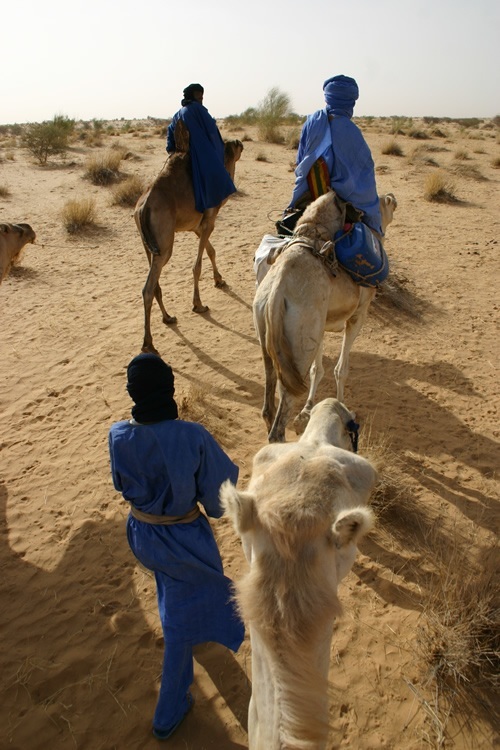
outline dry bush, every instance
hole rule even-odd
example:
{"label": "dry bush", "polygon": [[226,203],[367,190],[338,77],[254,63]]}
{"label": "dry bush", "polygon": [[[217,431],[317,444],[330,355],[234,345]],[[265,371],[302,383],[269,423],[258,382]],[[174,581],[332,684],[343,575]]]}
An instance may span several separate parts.
{"label": "dry bush", "polygon": [[392,155],[400,157],[404,155],[401,147],[395,138],[387,141],[382,145],[381,152],[384,155]]}
{"label": "dry bush", "polygon": [[228,411],[218,404],[215,404],[204,389],[198,386],[191,385],[187,394],[182,395],[178,401],[179,415],[182,420],[197,422],[201,423],[222,446],[230,447],[230,443],[228,439]]}
{"label": "dry bush", "polygon": [[497,169],[500,168],[500,157],[496,157],[492,160],[491,165],[492,167]]}
{"label": "dry bush", "polygon": [[425,140],[429,138],[429,137],[428,133],[420,129],[413,127],[407,133],[408,137],[419,140]]}
{"label": "dry bush", "polygon": [[461,177],[472,179],[479,181],[483,181],[488,180],[480,171],[476,166],[464,164],[456,164],[451,167],[453,173]]}
{"label": "dry bush", "polygon": [[258,161],[263,162],[268,162],[269,160],[265,153],[262,152],[258,152],[255,158],[257,162]]}
{"label": "dry bush", "polygon": [[500,599],[498,582],[498,546],[481,552],[481,560],[475,564],[469,558],[462,539],[447,538],[447,545],[443,547],[443,537],[437,542],[432,536],[428,541],[429,559],[435,570],[425,595],[420,627],[417,632],[417,651],[420,658],[427,666],[427,687],[431,687],[436,697],[436,712],[443,722],[442,736],[445,736],[446,720],[450,715],[470,729],[477,718],[482,716],[494,724],[498,711],[495,700],[500,684]]}
{"label": "dry bush", "polygon": [[467,160],[470,158],[468,152],[464,149],[458,149],[454,154],[454,159],[457,160]]}
{"label": "dry bush", "polygon": [[119,169],[123,156],[122,150],[118,149],[117,150],[111,149],[103,154],[90,157],[85,164],[85,170],[84,177],[89,180],[95,185],[107,185],[117,181],[119,177]]}
{"label": "dry bush", "polygon": [[300,142],[301,130],[298,128],[294,128],[288,132],[285,143],[288,149],[297,150]]}
{"label": "dry bush", "polygon": [[0,185],[0,198],[7,198],[11,196],[11,193],[9,189],[6,185]]}
{"label": "dry bush", "polygon": [[68,233],[73,234],[78,232],[95,224],[96,210],[95,202],[93,198],[85,198],[81,199],[73,199],[68,201],[64,206],[62,212],[62,217],[63,223]]}
{"label": "dry bush", "polygon": [[424,191],[424,198],[431,202],[453,203],[458,201],[454,193],[455,189],[454,182],[446,172],[439,170],[426,176]]}
{"label": "dry bush", "polygon": [[112,205],[131,206],[135,206],[139,197],[141,196],[144,191],[144,184],[141,178],[135,175],[129,177],[121,183],[114,187],[112,193]]}

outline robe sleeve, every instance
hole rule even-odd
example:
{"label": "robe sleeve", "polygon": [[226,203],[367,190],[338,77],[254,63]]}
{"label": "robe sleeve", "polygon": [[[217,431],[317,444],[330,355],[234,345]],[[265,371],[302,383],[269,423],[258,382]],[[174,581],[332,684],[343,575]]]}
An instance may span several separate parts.
{"label": "robe sleeve", "polygon": [[223,509],[220,503],[219,496],[220,485],[228,478],[234,485],[238,480],[239,469],[225,453],[208,431],[202,428],[201,432],[203,439],[200,449],[200,463],[196,474],[197,494],[197,499],[203,506],[208,515],[215,518],[223,516]]}

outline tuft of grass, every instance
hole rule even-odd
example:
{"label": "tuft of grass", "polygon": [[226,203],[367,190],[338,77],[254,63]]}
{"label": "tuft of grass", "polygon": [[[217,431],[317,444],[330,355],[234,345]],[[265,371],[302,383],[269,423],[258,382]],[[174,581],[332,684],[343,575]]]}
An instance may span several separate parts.
{"label": "tuft of grass", "polygon": [[214,437],[220,444],[226,447],[231,447],[228,434],[228,414],[226,409],[218,403],[214,403],[207,392],[199,386],[191,385],[188,392],[182,395],[178,401],[179,417],[184,420],[198,422],[202,424]]}
{"label": "tuft of grass", "polygon": [[144,191],[144,184],[141,178],[135,175],[129,177],[121,183],[114,187],[112,193],[112,205],[119,205],[127,207],[136,205],[137,201]]}
{"label": "tuft of grass", "polygon": [[103,154],[90,157],[85,164],[85,170],[84,177],[89,180],[95,185],[108,185],[118,180],[119,176],[119,168],[123,157],[123,153],[121,149],[112,149]]}
{"label": "tuft of grass", "polygon": [[258,161],[263,162],[268,162],[269,160],[266,154],[262,152],[258,152],[255,158],[257,162]]}
{"label": "tuft of grass", "polygon": [[442,541],[436,545],[429,539],[429,548],[432,552],[432,563],[436,570],[429,583],[416,640],[419,655],[428,668],[428,679],[433,686],[441,716],[462,716],[465,724],[472,724],[477,713],[486,713],[492,717],[496,714],[495,700],[500,684],[500,600],[498,581],[497,546],[483,551],[481,563],[477,566],[467,560],[462,545],[449,538],[447,547],[443,550]]}
{"label": "tuft of grass", "polygon": [[500,157],[496,157],[492,160],[491,165],[492,167],[497,169],[500,168]]}
{"label": "tuft of grass", "polygon": [[95,224],[96,212],[96,206],[93,198],[84,198],[82,199],[73,199],[68,201],[64,206],[62,212],[62,220],[68,234],[74,234]]}
{"label": "tuft of grass", "polygon": [[464,149],[458,149],[454,154],[454,158],[455,160],[464,161],[469,159],[470,158],[468,152]]}
{"label": "tuft of grass", "polygon": [[382,146],[381,153],[384,155],[391,155],[400,157],[404,155],[401,147],[395,138],[385,142]]}
{"label": "tuft of grass", "polygon": [[6,185],[0,185],[0,198],[8,198],[12,195],[9,189]]}
{"label": "tuft of grass", "polygon": [[427,175],[424,190],[424,198],[428,201],[433,202],[452,203],[458,200],[454,193],[455,187],[454,183],[448,174],[442,170],[439,170]]}
{"label": "tuft of grass", "polygon": [[457,164],[452,167],[453,173],[459,176],[479,181],[483,181],[488,180],[480,171],[477,167],[473,165],[463,164]]}

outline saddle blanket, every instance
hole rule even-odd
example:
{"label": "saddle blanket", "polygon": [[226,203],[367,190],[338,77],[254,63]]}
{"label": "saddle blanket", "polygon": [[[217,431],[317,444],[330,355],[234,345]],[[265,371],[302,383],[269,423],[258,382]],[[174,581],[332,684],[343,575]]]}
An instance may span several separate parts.
{"label": "saddle blanket", "polygon": [[389,262],[382,244],[367,226],[360,222],[355,222],[347,235],[343,229],[335,234],[335,254],[340,265],[357,283],[363,286],[377,286],[388,277],[389,269]]}
{"label": "saddle blanket", "polygon": [[253,266],[256,277],[256,286],[259,285],[269,270],[275,257],[285,246],[290,240],[290,238],[285,238],[267,234],[263,238],[254,256],[254,264]]}

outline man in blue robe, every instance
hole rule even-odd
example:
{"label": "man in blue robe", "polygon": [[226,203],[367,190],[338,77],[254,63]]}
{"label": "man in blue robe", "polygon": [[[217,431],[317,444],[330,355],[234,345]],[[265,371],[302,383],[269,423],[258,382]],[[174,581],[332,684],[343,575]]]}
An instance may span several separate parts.
{"label": "man in blue robe", "polygon": [[219,487],[226,479],[237,482],[238,469],[201,424],[179,420],[174,394],[174,378],[171,368],[156,354],[141,354],[133,359],[127,369],[127,390],[135,403],[130,421],[121,421],[112,425],[108,436],[113,485],[131,505],[127,526],[128,542],[136,558],[147,568],[154,572],[159,611],[164,637],[164,656],[161,686],[153,721],[153,735],[159,739],[168,739],[194,703],[189,687],[193,681],[193,645],[209,641],[218,642],[236,652],[244,639],[244,627],[235,609],[232,597],[232,581],[224,575],[218,547],[207,518],[200,510],[200,504],[208,516],[219,518],[223,512],[219,502]]}
{"label": "man in blue robe", "polygon": [[382,235],[381,218],[375,176],[375,169],[370,150],[361,132],[352,120],[354,106],[359,94],[357,83],[354,79],[343,75],[339,75],[326,80],[323,85],[326,107],[308,116],[302,130],[298,149],[295,186],[289,208],[295,208],[308,191],[307,177],[314,163],[321,157],[326,161],[331,187],[341,199],[352,204],[355,208],[363,212],[362,221],[378,233]]}
{"label": "man in blue robe", "polygon": [[217,207],[230,195],[235,192],[236,188],[224,165],[224,143],[215,120],[209,113],[202,103],[204,90],[200,84],[194,83],[184,89],[181,109],[175,113],[167,131],[167,144],[166,149],[168,153],[173,153],[178,150],[175,140],[175,127],[180,118],[189,132],[190,142],[189,150],[191,156],[192,176],[196,210],[202,213],[207,209]]}

